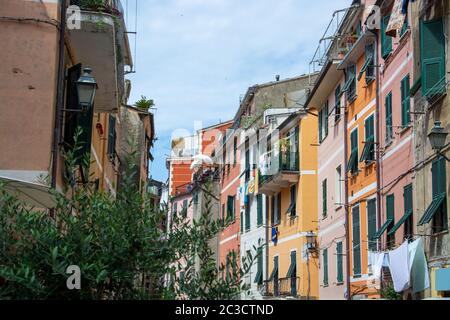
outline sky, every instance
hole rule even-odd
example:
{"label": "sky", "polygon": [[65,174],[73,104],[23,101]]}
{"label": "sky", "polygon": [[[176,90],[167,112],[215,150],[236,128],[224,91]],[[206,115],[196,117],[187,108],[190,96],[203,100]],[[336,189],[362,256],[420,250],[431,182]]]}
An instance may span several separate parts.
{"label": "sky", "polygon": [[[165,160],[170,151],[171,135],[184,131],[194,134],[194,121],[200,121],[206,126],[232,119],[238,109],[240,96],[244,95],[250,86],[275,80],[275,75],[280,75],[281,79],[298,76],[309,72],[309,64],[334,11],[348,7],[352,0],[132,0],[121,0],[128,13],[125,17],[128,24],[128,31],[137,31],[136,48],[134,35],[130,34],[136,72],[127,76],[133,83],[129,104],[134,104],[142,95],[155,101],[155,127],[157,140],[152,153],[155,159],[150,168],[152,178],[165,182],[168,176]],[[137,19],[135,13],[137,3]]]}

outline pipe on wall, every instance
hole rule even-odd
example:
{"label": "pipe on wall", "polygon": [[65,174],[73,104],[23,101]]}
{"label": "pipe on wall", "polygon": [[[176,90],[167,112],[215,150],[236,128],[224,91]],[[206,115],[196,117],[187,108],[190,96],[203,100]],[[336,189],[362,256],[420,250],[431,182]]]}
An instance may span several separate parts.
{"label": "pipe on wall", "polygon": [[61,131],[64,92],[65,64],[64,60],[65,50],[65,42],[66,20],[66,0],[60,0],[60,21],[58,53],[58,62],[56,90],[56,102],[54,120],[55,121],[52,146],[52,156],[51,179],[51,187],[56,189],[57,175],[58,149]]}

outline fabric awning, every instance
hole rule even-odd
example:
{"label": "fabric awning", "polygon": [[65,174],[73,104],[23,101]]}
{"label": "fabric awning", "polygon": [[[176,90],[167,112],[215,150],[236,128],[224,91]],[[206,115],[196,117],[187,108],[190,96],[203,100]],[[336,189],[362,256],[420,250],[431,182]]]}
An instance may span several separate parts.
{"label": "fabric awning", "polygon": [[0,176],[0,181],[5,182],[5,190],[10,194],[18,198],[18,200],[23,202],[31,206],[42,209],[46,208],[50,209],[56,207],[56,200],[54,196],[50,193],[50,187],[41,184],[29,182],[27,181],[9,178],[8,177]]}
{"label": "fabric awning", "polygon": [[412,214],[413,212],[412,210],[408,210],[397,223],[390,231],[388,234],[388,235],[392,235],[395,234],[395,233]]}
{"label": "fabric awning", "polygon": [[400,29],[401,29],[403,25],[405,20],[405,16],[402,12],[403,2],[405,0],[395,0],[395,1],[391,14],[386,30],[386,34],[392,37],[395,37]]}
{"label": "fabric awning", "polygon": [[387,220],[380,229],[376,232],[371,240],[375,240],[379,239],[382,235],[387,229],[389,226],[394,220],[391,218]]}
{"label": "fabric awning", "polygon": [[418,226],[420,226],[429,223],[440,207],[443,203],[446,197],[446,196],[445,192],[435,197],[429,206],[420,220],[418,224]]}

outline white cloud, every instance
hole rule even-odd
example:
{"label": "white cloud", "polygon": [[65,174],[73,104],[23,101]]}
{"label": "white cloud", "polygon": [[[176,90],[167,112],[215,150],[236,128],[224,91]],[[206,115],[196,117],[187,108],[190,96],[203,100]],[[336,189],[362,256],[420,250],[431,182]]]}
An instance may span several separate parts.
{"label": "white cloud", "polygon": [[[193,128],[194,120],[203,120],[206,124],[231,119],[238,108],[239,96],[251,85],[273,80],[276,74],[280,74],[282,78],[290,77],[308,72],[308,65],[334,10],[344,8],[350,4],[351,0],[322,0],[318,1],[296,0],[139,0],[138,22],[137,74],[129,76],[133,83],[131,102],[135,101],[141,94],[154,99],[158,108],[155,121],[158,136],[165,137],[157,143],[157,157],[162,149],[168,152],[170,132],[178,128]],[[153,170],[163,170],[163,166],[156,163]],[[157,177],[165,177],[165,172],[158,172]],[[156,159],[161,164],[165,163],[163,159]],[[133,20],[131,11],[129,21]]]}

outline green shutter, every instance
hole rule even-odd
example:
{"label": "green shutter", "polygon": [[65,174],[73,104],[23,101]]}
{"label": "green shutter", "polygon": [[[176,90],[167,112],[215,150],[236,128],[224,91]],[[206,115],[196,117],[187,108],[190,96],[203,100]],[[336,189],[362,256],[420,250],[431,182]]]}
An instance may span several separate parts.
{"label": "green shutter", "polygon": [[234,196],[228,196],[227,205],[227,219],[234,221],[235,219],[235,205]]}
{"label": "green shutter", "polygon": [[240,217],[240,232],[242,233],[244,232],[243,221],[244,223],[243,215],[242,211],[241,210]]}
{"label": "green shutter", "polygon": [[374,116],[372,115],[365,120],[365,144],[360,161],[371,161],[375,160],[375,146],[374,141],[375,143],[374,134]]}
{"label": "green shutter", "polygon": [[351,152],[349,160],[347,167],[347,171],[349,171],[353,174],[357,173],[358,169],[358,130],[356,129],[351,132],[350,139]]}
{"label": "green shutter", "polygon": [[359,207],[357,206],[352,208],[352,225],[353,259],[353,272],[354,276],[358,276],[361,275],[361,259],[360,236],[360,220]]}
{"label": "green shutter", "polygon": [[321,110],[320,109],[318,116],[319,132],[319,143],[323,142],[322,141],[322,126],[323,122],[322,124],[323,111]]}
{"label": "green shutter", "polygon": [[392,139],[393,135],[393,130],[392,111],[392,92],[388,92],[390,93],[386,96],[385,102],[386,114],[386,141],[390,141]]}
{"label": "green shutter", "polygon": [[250,204],[251,200],[249,199],[247,204],[245,204],[245,230],[247,233],[250,229],[250,208],[251,210]]}
{"label": "green shutter", "polygon": [[327,179],[324,179],[322,183],[322,192],[323,190],[322,199],[322,209],[323,217],[326,217],[327,215]]}
{"label": "green shutter", "polygon": [[263,199],[261,194],[258,194],[257,197],[257,225],[260,226],[263,224]]}
{"label": "green shutter", "polygon": [[343,246],[342,242],[338,242],[336,248],[337,267],[337,282],[339,283],[343,283]]}
{"label": "green shutter", "polygon": [[324,286],[328,286],[328,249],[324,249],[323,252],[323,284]]}
{"label": "green shutter", "polygon": [[409,115],[410,109],[410,78],[409,73],[401,82],[401,95],[402,117],[402,126],[405,127],[409,125],[410,121],[410,113]]}
{"label": "green shutter", "polygon": [[384,60],[388,57],[392,50],[392,37],[391,37],[386,34],[386,30],[390,19],[390,15],[383,17],[381,21],[381,36],[382,56]]}
{"label": "green shutter", "polygon": [[374,239],[373,239],[376,233],[377,226],[376,223],[376,199],[372,199],[367,202],[368,223],[368,232],[369,250],[375,251],[377,248],[376,240]]}
{"label": "green shutter", "polygon": [[335,90],[335,121],[337,121],[340,119],[341,111],[341,88],[339,84]]}
{"label": "green shutter", "polygon": [[441,91],[446,88],[439,85],[445,77],[445,46],[444,23],[442,18],[430,21],[420,21],[420,40],[421,50],[422,93],[424,96],[428,96],[443,92]]}
{"label": "green shutter", "polygon": [[329,105],[328,100],[325,104],[324,109],[324,115],[325,135],[324,140],[328,135],[328,126],[329,110]]}

